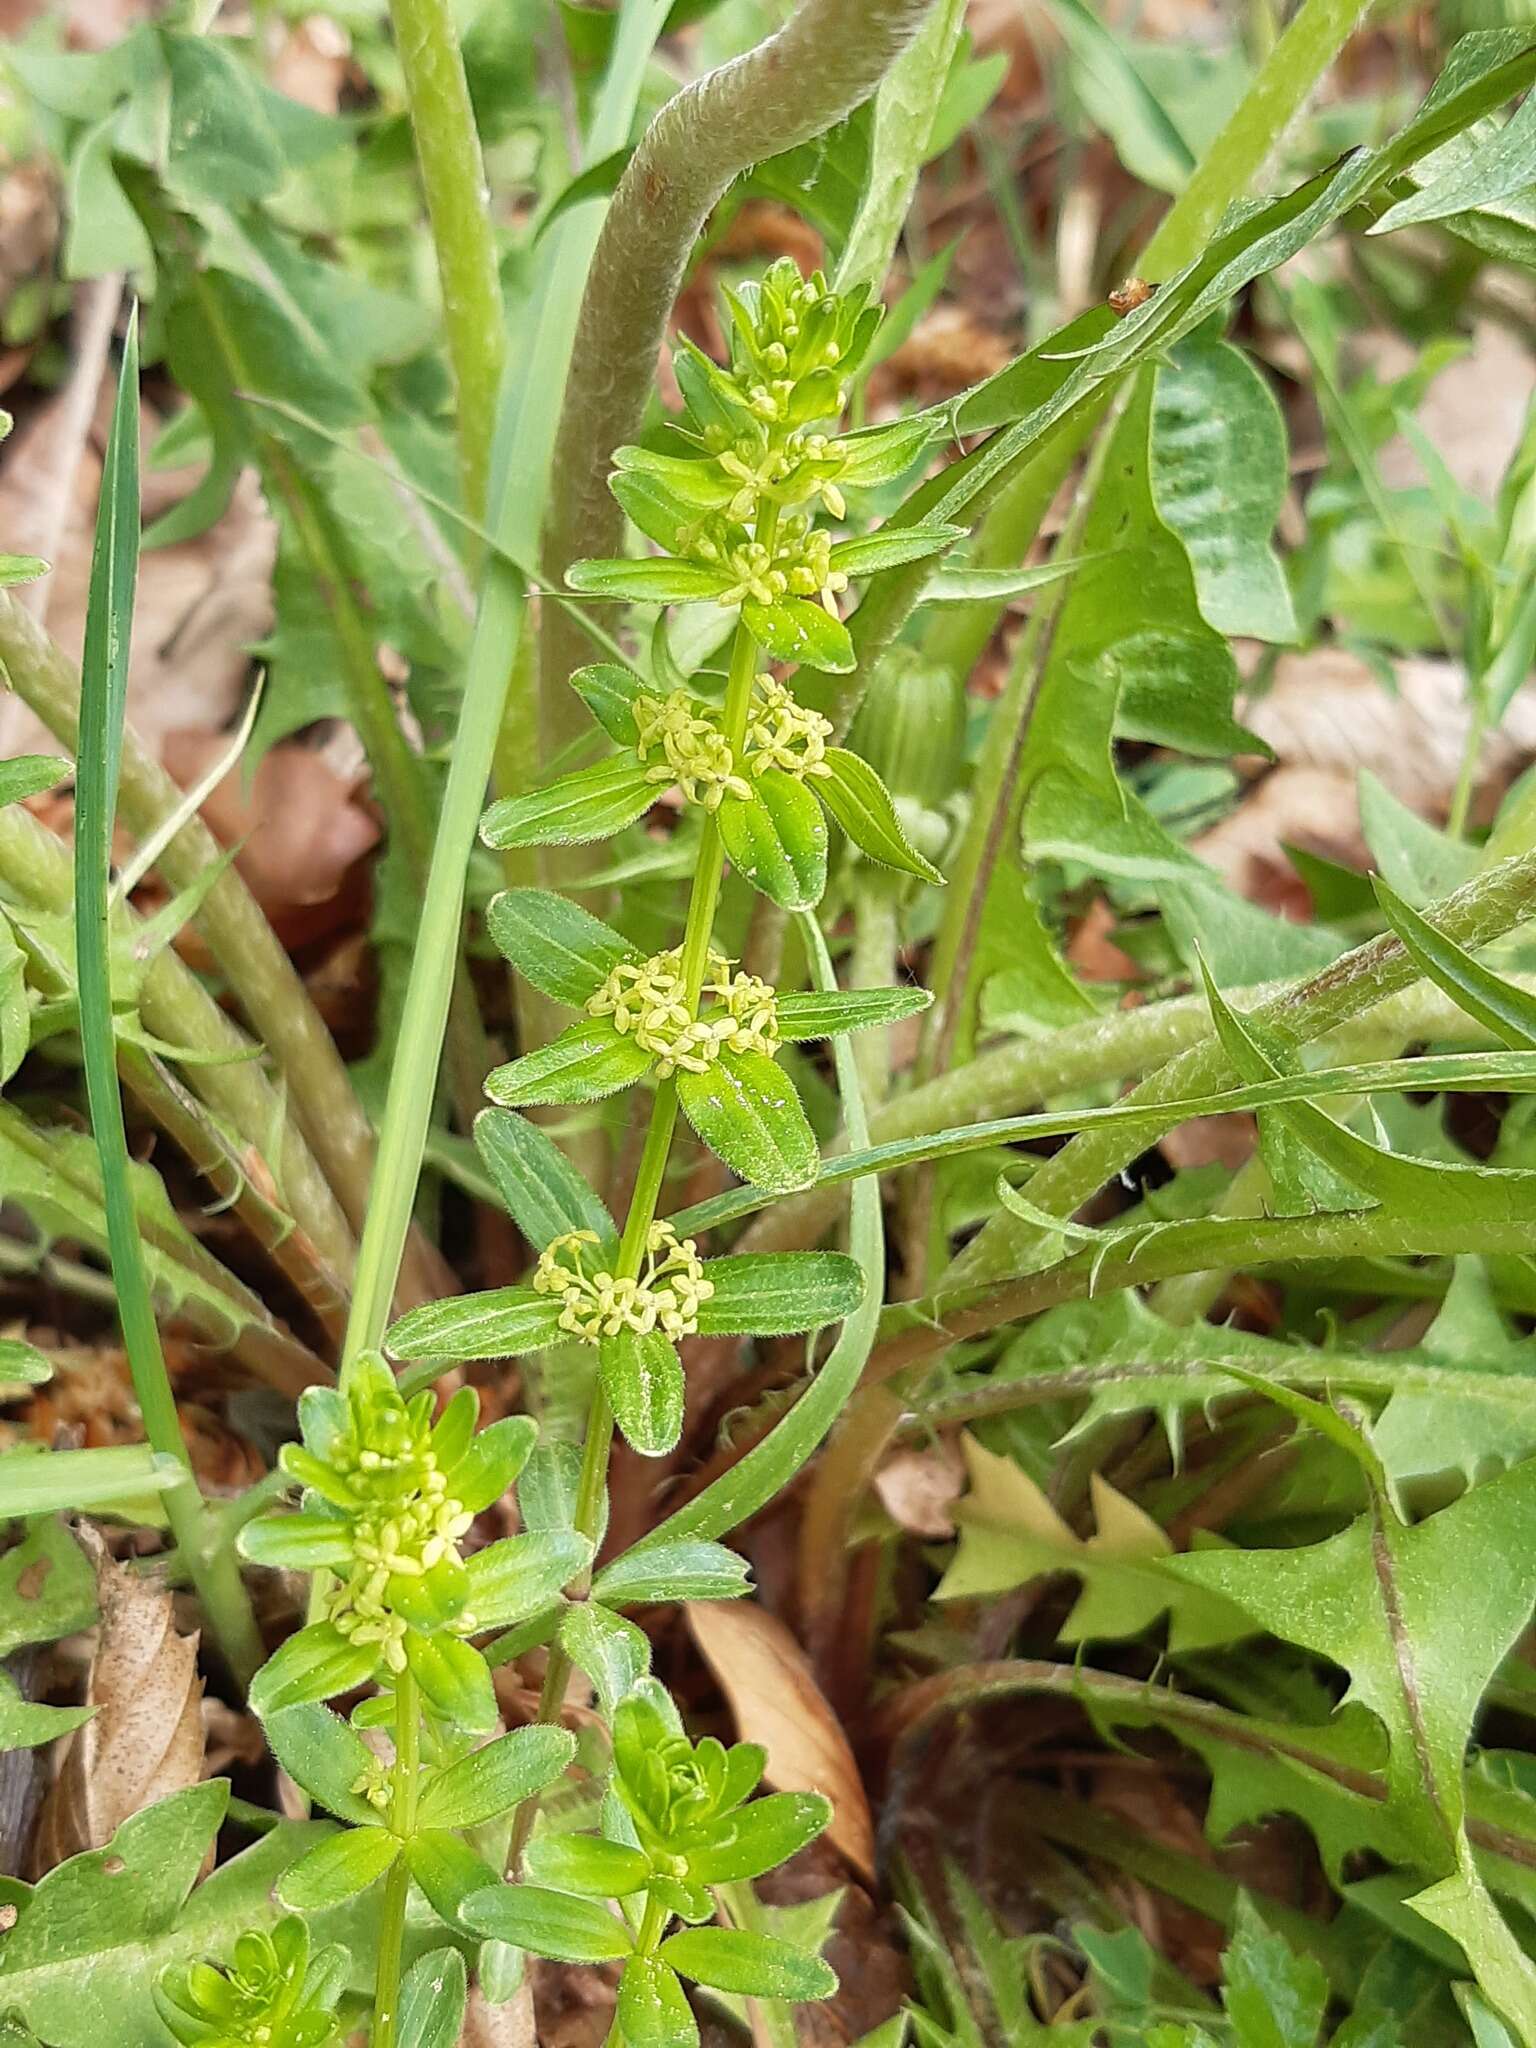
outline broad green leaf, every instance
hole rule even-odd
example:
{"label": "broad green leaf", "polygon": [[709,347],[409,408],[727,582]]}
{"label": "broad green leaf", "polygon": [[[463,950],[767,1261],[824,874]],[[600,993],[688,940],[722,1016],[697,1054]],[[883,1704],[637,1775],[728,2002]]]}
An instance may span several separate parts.
{"label": "broad green leaf", "polygon": [[663,1456],[675,1446],[681,1434],[685,1393],[683,1370],[676,1348],[660,1330],[643,1333],[627,1331],[600,1339],[599,1366],[602,1384],[622,1435],[632,1448],[644,1456]]}
{"label": "broad green leaf", "polygon": [[753,796],[745,799],[726,795],[715,815],[726,855],[741,877],[784,909],[808,909],[819,901],[826,882],[827,832],[820,805],[802,782],[780,770],[770,770],[757,779]]}
{"label": "broad green leaf", "polygon": [[477,1116],[474,1132],[475,1144],[515,1223],[536,1249],[541,1250],[556,1237],[582,1229],[595,1231],[599,1238],[617,1240],[618,1232],[605,1205],[564,1153],[542,1128],[525,1118],[491,1108]]}
{"label": "broad green leaf", "polygon": [[847,628],[819,604],[809,599],[785,598],[769,606],[747,599],[741,610],[742,623],[760,647],[777,661],[802,664],[827,673],[851,673],[857,663]]}
{"label": "broad green leaf", "polygon": [[695,2048],[700,2035],[682,1986],[674,1970],[653,1956],[631,1955],[620,1978],[616,2016],[625,2042],[636,2048]]}
{"label": "broad green leaf", "polygon": [[629,1552],[604,1568],[593,1583],[592,1598],[609,1606],[618,1606],[740,1597],[749,1590],[749,1567],[742,1557],[718,1544],[693,1540],[658,1546],[643,1552]]}
{"label": "broad green leaf", "polygon": [[644,767],[632,756],[618,756],[558,780],[526,795],[509,797],[490,806],[479,829],[486,845],[499,849],[540,845],[586,843],[611,837],[650,809],[659,791]]}
{"label": "broad green leaf", "polygon": [[351,1691],[372,1676],[379,1662],[377,1645],[358,1645],[342,1635],[332,1622],[312,1623],[289,1637],[258,1672],[250,1687],[250,1704],[263,1721],[285,1708],[321,1701]]}
{"label": "broad green leaf", "polygon": [[595,1601],[575,1603],[560,1617],[560,1643],[575,1664],[591,1679],[605,1714],[611,1719],[619,1703],[649,1671],[650,1643],[643,1631]]}
{"label": "broad green leaf", "polygon": [[473,1554],[466,1562],[470,1578],[469,1605],[478,1629],[508,1629],[545,1610],[560,1597],[562,1591],[590,1561],[591,1544],[571,1530],[532,1530],[498,1541]]}
{"label": "broad green leaf", "polygon": [[308,1913],[335,1907],[378,1882],[392,1866],[401,1852],[401,1842],[381,1826],[342,1829],[326,1837],[289,1868],[279,1881],[278,1892],[281,1903],[293,1911]]}
{"label": "broad green leaf", "polygon": [[1272,392],[1247,355],[1204,331],[1187,339],[1155,373],[1150,449],[1152,495],[1160,518],[1178,537],[1188,555],[1201,615],[1218,632],[1276,642],[1294,642],[1298,630],[1288,586],[1270,539],[1289,483],[1285,426]]}
{"label": "broad green leaf", "polygon": [[552,1727],[533,1726],[516,1729],[468,1755],[427,1781],[418,1810],[422,1826],[455,1829],[474,1827],[508,1811],[561,1776],[575,1755],[575,1738],[566,1730]]}
{"label": "broad green leaf", "polygon": [[759,1876],[787,1861],[825,1830],[833,1815],[829,1801],[817,1793],[785,1792],[760,1797],[719,1821],[687,1847],[685,1858],[690,1880],[707,1885],[739,1882]]}
{"label": "broad green leaf", "polygon": [[513,966],[542,993],[579,1009],[618,963],[639,960],[638,952],[613,929],[554,892],[528,888],[504,891],[493,899],[487,911],[487,927],[492,940]]}
{"label": "broad green leaf", "polygon": [[446,1476],[450,1492],[472,1513],[481,1512],[503,1496],[521,1473],[537,1442],[538,1426],[529,1416],[506,1416],[477,1433]]}
{"label": "broad green leaf", "polygon": [[818,1328],[848,1317],[864,1297],[863,1279],[856,1261],[842,1254],[827,1252],[732,1255],[706,1262],[705,1273],[715,1292],[700,1308],[698,1326],[701,1334],[777,1335]]}
{"label": "broad green leaf", "polygon": [[1518,1051],[1536,1049],[1536,999],[1482,964],[1413,909],[1378,875],[1373,885],[1387,921],[1422,972],[1495,1037]]}
{"label": "broad green leaf", "polygon": [[493,1070],[484,1083],[491,1100],[504,1107],[569,1104],[599,1100],[639,1081],[654,1065],[654,1055],[640,1047],[633,1036],[620,1034],[608,1018],[593,1018],[569,1027],[548,1045]]}
{"label": "broad green leaf", "polygon": [[[24,1530],[21,1540],[0,1555],[0,1659],[25,1646],[53,1641],[91,1626],[98,1617],[95,1572],[66,1523],[51,1516],[39,1518]],[[0,1475],[0,1519],[8,1512]]]}
{"label": "broad green leaf", "polygon": [[680,1973],[710,1987],[747,1996],[803,2001],[830,1997],[837,1987],[837,1977],[824,1962],[772,1937],[736,1929],[712,1927],[689,1929],[664,1940],[657,1954]]}
{"label": "broad green leaf", "polygon": [[496,1874],[461,1836],[445,1828],[420,1828],[406,1844],[405,1855],[411,1874],[436,1914],[451,1926],[459,1925],[463,1907],[468,1898],[496,1883]]}
{"label": "broad green leaf", "polygon": [[186,1935],[183,1909],[224,1816],[229,1794],[227,1780],[211,1780],[174,1794],[124,1821],[106,1847],[69,1858],[27,1892],[16,1922],[0,1944],[0,2009],[13,2012],[55,2048],[161,2048],[165,2035],[151,2003],[150,1986],[157,1967],[180,1956],[195,1955],[210,1936],[209,1908],[238,1914],[243,1900],[255,1925],[270,1914],[265,1895],[275,1873],[270,1853],[262,1859],[267,1873],[258,1893],[251,1895],[239,1857],[198,1892],[195,1930]]}
{"label": "broad green leaf", "polygon": [[813,991],[784,993],[777,998],[776,1011],[780,1035],[788,1042],[810,1041],[862,1029],[883,1027],[928,1009],[933,999],[928,989],[914,986],[849,990],[821,993]]}
{"label": "broad green leaf", "polygon": [[632,671],[612,663],[591,665],[575,671],[570,679],[571,686],[582,698],[597,721],[617,744],[628,747],[636,746],[638,731],[634,709],[635,699],[646,691],[646,683]]}
{"label": "broad green leaf", "polygon": [[571,566],[565,579],[570,589],[595,596],[627,599],[644,603],[690,602],[713,598],[728,587],[728,579],[722,572],[684,561],[651,557],[640,559],[614,559],[579,561]]}
{"label": "broad green leaf", "polygon": [[358,1790],[374,1761],[372,1752],[348,1723],[319,1703],[312,1703],[283,1709],[264,1718],[264,1731],[274,1756],[293,1780],[330,1812],[361,1827],[378,1827],[382,1816]]}
{"label": "broad green leaf", "polygon": [[453,1947],[441,1947],[421,1956],[410,1968],[401,1984],[396,2039],[400,2048],[454,2048],[460,2037],[467,1997],[467,1975],[463,1956]]}
{"label": "broad green leaf", "polygon": [[1083,556],[1062,556],[1045,563],[1014,569],[995,570],[959,566],[938,570],[924,588],[921,601],[924,606],[979,605],[992,608],[1075,575],[1084,564]]}
{"label": "broad green leaf", "polygon": [[63,1708],[31,1701],[23,1697],[16,1681],[7,1670],[0,1668],[0,1752],[36,1748],[76,1729],[92,1718],[95,1707]]}
{"label": "broad green leaf", "polygon": [[970,1485],[954,1512],[960,1534],[956,1553],[936,1593],[939,1599],[975,1598],[1007,1591],[1043,1576],[1067,1572],[1080,1578],[1084,1589],[1059,1631],[1062,1642],[1077,1643],[1136,1635],[1167,1615],[1170,1650],[1183,1652],[1231,1642],[1250,1631],[1243,1611],[1235,1601],[1201,1591],[1197,1596],[1167,1568],[1174,1551],[1166,1534],[1147,1514],[1095,1472],[1089,1480],[1097,1532],[1086,1540],[1072,1531],[1033,1480],[1011,1459],[991,1452],[967,1434],[963,1440]]}
{"label": "broad green leaf", "polygon": [[574,1963],[597,1963],[628,1956],[633,1945],[621,1920],[594,1902],[532,1884],[497,1886],[470,1899],[463,1908],[463,1918],[476,1932],[553,1960]]}
{"label": "broad green leaf", "polygon": [[385,1346],[396,1358],[411,1359],[433,1356],[464,1360],[486,1358],[515,1357],[560,1341],[558,1299],[529,1287],[515,1286],[441,1300],[411,1311],[392,1325],[386,1335]]}
{"label": "broad green leaf", "polygon": [[690,1124],[709,1147],[743,1180],[773,1192],[791,1192],[814,1181],[819,1155],[816,1140],[791,1081],[775,1063],[760,1053],[726,1051],[702,1074],[683,1072],[677,1076],[679,1099]]}
{"label": "broad green leaf", "polygon": [[1357,784],[1362,834],[1375,864],[1391,888],[1416,907],[1448,895],[1474,876],[1480,864],[1477,850],[1423,820],[1368,770],[1362,770]]}
{"label": "broad green leaf", "polygon": [[643,1888],[651,1871],[650,1858],[639,1848],[594,1836],[544,1829],[529,1844],[524,1863],[531,1881],[547,1888],[591,1897],[622,1898]]}
{"label": "broad green leaf", "polygon": [[172,192],[194,204],[240,207],[274,193],[287,175],[283,149],[269,122],[255,77],[219,39],[167,32],[162,39],[170,82],[166,181]]}
{"label": "broad green leaf", "polygon": [[870,858],[931,883],[942,883],[944,877],[907,840],[890,795],[877,774],[861,757],[841,748],[828,748],[825,760],[832,773],[816,779],[816,793],[850,840]]}
{"label": "broad green leaf", "polygon": [[490,1674],[482,1655],[468,1644],[448,1635],[423,1635],[412,1629],[407,1632],[405,1644],[407,1662],[431,1709],[443,1719],[470,1733],[489,1731],[497,1725],[498,1711]]}
{"label": "broad green leaf", "polygon": [[1528,1622],[1536,1581],[1536,1463],[1528,1463],[1461,1496],[1458,1500],[1411,1527],[1403,1523],[1374,1479],[1371,1509],[1333,1538],[1292,1550],[1203,1552],[1175,1559],[1167,1569],[1242,1606],[1258,1626],[1339,1664],[1351,1677],[1346,1699],[1368,1707],[1388,1732],[1387,1779],[1398,1819],[1426,1876],[1441,1880],[1408,1903],[1461,1942],[1485,1992],[1526,2033],[1536,2026],[1536,1978],[1480,1885],[1466,1840],[1463,1762],[1476,1711],[1491,1677]]}
{"label": "broad green leaf", "polygon": [[40,755],[26,755],[0,761],[0,806],[21,801],[55,787],[69,772],[69,763],[56,757]]}

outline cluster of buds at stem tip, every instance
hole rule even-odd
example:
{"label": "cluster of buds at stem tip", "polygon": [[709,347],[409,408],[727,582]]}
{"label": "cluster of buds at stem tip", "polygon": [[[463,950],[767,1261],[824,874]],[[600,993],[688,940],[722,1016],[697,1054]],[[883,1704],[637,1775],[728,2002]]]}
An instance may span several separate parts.
{"label": "cluster of buds at stem tip", "polygon": [[533,1282],[536,1292],[557,1297],[560,1303],[559,1329],[590,1343],[628,1331],[642,1336],[658,1329],[675,1341],[697,1331],[699,1310],[715,1293],[692,1239],[679,1240],[669,1223],[658,1221],[650,1225],[641,1271],[634,1277],[621,1277],[608,1270],[601,1239],[591,1230],[572,1231],[554,1239],[539,1256]]}
{"label": "cluster of buds at stem tip", "polygon": [[753,1052],[772,1058],[780,1046],[775,992],[769,984],[745,972],[735,971],[725,956],[710,953],[697,1007],[690,1001],[681,947],[642,961],[619,961],[584,1005],[589,1016],[609,1018],[620,1036],[632,1035],[638,1047],[655,1056],[657,1076],[664,1079],[679,1071],[702,1075],[726,1052]]}

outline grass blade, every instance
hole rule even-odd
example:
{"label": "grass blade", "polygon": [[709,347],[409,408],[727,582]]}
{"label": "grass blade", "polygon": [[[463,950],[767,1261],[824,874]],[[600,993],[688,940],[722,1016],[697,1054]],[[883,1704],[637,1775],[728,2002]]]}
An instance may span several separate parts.
{"label": "grass blade", "polygon": [[227,1551],[222,1558],[205,1556],[203,1511],[177,1415],[140,1243],[117,1070],[111,989],[109,933],[111,844],[116,806],[139,547],[139,425],[137,311],[130,313],[102,480],[85,629],[76,791],[75,848],[76,954],[80,1038],[92,1128],[101,1170],[107,1234],[123,1339],[146,1434],[154,1452],[179,1459],[187,1477],[165,1493],[167,1515],[180,1550],[196,1582],[208,1618],[236,1670],[247,1677],[261,1660],[261,1648],[237,1569]]}

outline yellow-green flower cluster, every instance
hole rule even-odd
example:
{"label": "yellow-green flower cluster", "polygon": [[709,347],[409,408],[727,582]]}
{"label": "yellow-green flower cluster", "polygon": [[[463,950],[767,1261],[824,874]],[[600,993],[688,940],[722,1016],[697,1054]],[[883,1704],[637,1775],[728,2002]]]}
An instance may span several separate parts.
{"label": "yellow-green flower cluster", "polygon": [[835,731],[830,720],[798,702],[786,685],[767,672],[756,675],[747,728],[745,752],[748,769],[755,778],[773,767],[802,780],[805,776],[827,776],[832,772],[825,758],[827,742]]}
{"label": "yellow-green flower cluster", "polygon": [[572,1231],[553,1240],[540,1255],[532,1284],[537,1292],[560,1298],[560,1329],[591,1343],[626,1332],[645,1335],[656,1329],[675,1341],[696,1331],[700,1306],[715,1294],[693,1239],[679,1240],[671,1225],[658,1221],[651,1224],[640,1274],[632,1278],[615,1276],[602,1261],[601,1240],[593,1230]]}
{"label": "yellow-green flower cluster", "polygon": [[664,1080],[677,1071],[704,1074],[725,1051],[761,1053],[771,1058],[781,1045],[773,987],[754,976],[734,970],[723,955],[710,953],[697,1016],[689,999],[680,947],[643,961],[619,961],[584,1005],[589,1016],[610,1019],[620,1036],[633,1036],[636,1044],[657,1059],[656,1073]]}
{"label": "yellow-green flower cluster", "polygon": [[[663,698],[644,693],[635,699],[636,747],[650,781],[666,785],[678,784],[687,800],[714,811],[727,793],[744,798],[751,796],[750,784],[738,773],[727,737],[685,690],[676,689]],[[659,749],[661,761],[652,760]]]}

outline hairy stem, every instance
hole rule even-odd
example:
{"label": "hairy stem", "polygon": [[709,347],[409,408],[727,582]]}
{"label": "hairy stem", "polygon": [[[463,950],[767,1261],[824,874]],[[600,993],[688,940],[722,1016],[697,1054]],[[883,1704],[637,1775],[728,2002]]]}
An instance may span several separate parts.
{"label": "hairy stem", "polygon": [[[655,1220],[678,1117],[678,1094],[675,1079],[659,1082],[616,1259],[616,1277],[633,1279],[641,1269],[651,1225]],[[686,1004],[696,1016],[703,986],[724,866],[724,854],[715,814],[707,811],[697,850],[681,952]],[[595,1544],[603,1521],[614,1428],[613,1411],[600,1378],[595,1383],[585,1429],[583,1457],[573,1517],[576,1533]],[[734,637],[722,722],[734,754],[740,751],[749,713],[757,650],[750,632],[739,622]],[[537,1717],[542,1724],[558,1721],[573,1665],[558,1642],[549,1649]],[[523,1803],[514,1820],[508,1867],[517,1869],[539,1807],[536,1795]],[[570,1589],[578,1596],[586,1594],[590,1573]]]}
{"label": "hairy stem", "polygon": [[[619,184],[596,245],[582,306],[554,455],[544,563],[556,586],[575,559],[620,553],[623,515],[606,488],[612,450],[638,433],[669,315],[697,236],[730,182],[754,163],[812,139],[869,97],[887,69],[917,32],[930,0],[805,0],[790,20],[758,47],[698,80],[670,100],[652,122]],[[575,728],[576,706],[563,685],[582,652],[566,617],[554,613],[545,621],[541,689],[546,750]]]}
{"label": "hairy stem", "polygon": [[461,480],[466,510],[477,519],[485,508],[488,465],[504,356],[502,306],[484,165],[449,0],[391,0],[391,13],[439,273],[447,345],[457,392],[456,421]]}
{"label": "hairy stem", "polygon": [[[1385,934],[1348,953],[1330,967],[1273,998],[1252,1014],[1259,1029],[1272,1028],[1297,1045],[1309,1042],[1419,978],[1415,966],[1394,936]],[[1432,921],[1461,946],[1480,947],[1529,916],[1536,901],[1536,855],[1526,854],[1480,874],[1432,911]],[[1133,1139],[1129,1147],[1115,1130],[1083,1134],[1048,1161],[1030,1183],[1030,1202],[1050,1215],[1068,1216],[1133,1158],[1143,1142]],[[984,1281],[1018,1266],[1039,1233],[1011,1215],[994,1218],[939,1279],[939,1295]],[[1205,1091],[1230,1080],[1231,1068],[1213,1036],[1170,1061],[1130,1098],[1151,1104]]]}
{"label": "hairy stem", "polygon": [[[372,2048],[396,2048],[406,1915],[410,1885],[409,1868],[402,1853],[390,1869],[382,1907],[372,2040]],[[419,1765],[420,1704],[415,1679],[408,1670],[400,1673],[396,1681],[395,1748],[391,1826],[400,1839],[408,1840],[415,1827]]]}

